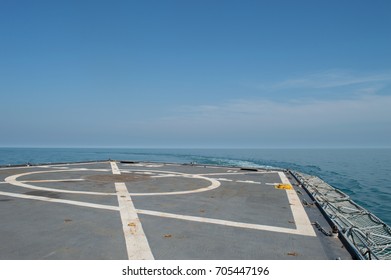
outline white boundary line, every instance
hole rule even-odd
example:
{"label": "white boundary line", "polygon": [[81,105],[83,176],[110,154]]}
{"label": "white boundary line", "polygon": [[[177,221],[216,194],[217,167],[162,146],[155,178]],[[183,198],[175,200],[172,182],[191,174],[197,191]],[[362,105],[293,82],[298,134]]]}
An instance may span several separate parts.
{"label": "white boundary line", "polygon": [[27,175],[43,173],[68,172],[74,171],[76,170],[69,169],[65,169],[63,170],[51,170],[37,171],[18,174],[10,176],[6,178],[5,177],[5,182],[17,186],[30,189],[47,191],[56,192],[66,193],[79,194],[101,195],[106,196],[110,196],[117,195],[114,193],[91,192],[85,191],[73,191],[69,190],[57,189],[41,187],[36,186],[24,183],[22,183],[24,182],[15,180],[19,177]]}
{"label": "white boundary line", "polygon": [[107,163],[108,161],[99,161],[95,162],[90,162],[78,163],[74,163],[52,164],[36,165],[32,165],[16,166],[12,166],[0,167],[0,171],[2,170],[11,169],[15,169],[34,168],[54,168],[62,166],[81,165],[85,165],[101,163]]}
{"label": "white boundary line", "polygon": [[233,182],[233,180],[232,179],[222,178],[215,178],[219,181],[224,181],[229,182]]}
{"label": "white boundary line", "polygon": [[73,205],[86,207],[93,208],[102,209],[106,210],[119,211],[119,207],[99,204],[89,203],[77,201],[70,200],[58,199],[40,196],[36,196],[23,194],[4,192],[0,191],[0,195],[18,198],[35,200],[49,202],[53,202],[57,203]]}
{"label": "white boundary line", "polygon": [[[65,163],[55,164],[57,163],[51,164],[35,166],[38,167],[60,167],[65,166],[82,165],[90,165],[102,163],[103,164],[108,163],[108,161],[95,161],[97,162],[91,161],[93,162],[89,162],[71,163]],[[28,166],[31,167],[36,167],[34,166]]]}
{"label": "white boundary line", "polygon": [[[304,235],[312,236],[316,236],[315,232],[300,200],[295,190],[293,188],[290,190],[286,190],[288,199],[294,220],[296,225],[297,231],[303,234]],[[286,176],[284,172],[278,172],[279,175],[283,184],[287,184],[291,185],[290,182]]]}
{"label": "white boundary line", "polygon": [[196,175],[205,176],[212,176],[229,175],[235,175],[252,174],[258,174],[273,173],[277,173],[274,171],[261,171],[253,172],[255,171],[252,171],[248,172],[234,172],[216,173],[206,173],[198,174]]}
{"label": "white boundary line", "polygon": [[[135,208],[130,195],[126,187],[125,183],[115,182],[115,188],[116,188],[120,214],[123,227],[123,229],[127,250],[128,258],[134,260],[153,260],[154,258],[150,247],[147,239],[143,230],[142,225],[138,217],[137,212]],[[113,174],[121,174],[119,168],[115,162],[111,162],[111,165]]]}
{"label": "white boundary line", "polygon": [[[64,172],[83,171],[85,169],[63,169],[59,170],[45,170],[22,173],[10,176],[5,178],[5,182],[13,185],[25,188],[37,190],[50,191],[65,193],[80,194],[100,195],[107,196],[117,195],[114,193],[91,192],[87,191],[77,191],[58,189],[54,189],[45,187],[41,187],[25,183],[25,182],[29,182],[28,180],[24,181],[18,181],[17,178],[28,175],[35,174],[49,173]],[[167,192],[151,193],[130,193],[130,195],[135,196],[146,196],[169,195],[176,195],[196,193],[212,190],[219,187],[221,184],[218,180],[193,174],[179,173],[180,172],[163,171],[157,170],[156,173],[159,174],[164,173],[179,177],[186,178],[202,179],[211,182],[209,186],[196,189],[192,190],[182,191]],[[116,169],[113,169],[114,174],[121,174],[117,165]],[[134,170],[131,172],[126,172],[128,173],[143,172],[147,170]],[[92,170],[95,171],[107,171],[105,170]],[[110,163],[112,166],[113,162]]]}
{"label": "white boundary line", "polygon": [[212,182],[209,186],[196,189],[192,190],[182,191],[164,192],[154,193],[131,193],[132,196],[156,196],[171,195],[175,195],[190,194],[203,192],[212,190],[217,188],[220,187],[221,183],[217,180],[214,179],[196,175],[193,175],[189,176],[179,176],[177,177],[187,178],[202,179]]}
{"label": "white boundary line", "polygon": [[261,184],[263,183],[249,180],[238,180],[235,182],[240,183],[255,184]]}
{"label": "white boundary line", "polygon": [[54,182],[75,182],[86,181],[83,179],[59,179],[55,180],[28,180],[20,181],[18,182],[25,183],[46,183],[51,182],[49,183]]}
{"label": "white boundary line", "polygon": [[138,214],[141,214],[161,217],[165,218],[169,218],[183,220],[188,221],[205,223],[214,224],[233,227],[241,228],[258,230],[263,231],[268,231],[281,233],[285,233],[299,235],[306,235],[311,236],[313,235],[295,229],[280,227],[269,226],[265,225],[244,223],[218,219],[200,217],[196,216],[181,215],[169,213],[155,211],[145,210],[137,210]]}
{"label": "white boundary line", "polygon": [[[182,191],[164,192],[150,193],[130,193],[131,196],[155,196],[172,195],[176,195],[189,194],[203,192],[212,190],[220,187],[221,183],[217,180],[213,178],[205,177],[198,174],[190,174],[170,171],[154,170],[153,174],[154,173],[161,174],[156,176],[150,176],[153,178],[179,177],[179,178],[202,179],[211,182],[209,186],[196,189],[192,190]],[[135,169],[133,170],[129,170],[121,171],[124,173],[148,172],[152,170],[143,170]],[[167,174],[168,176],[164,176]]]}
{"label": "white boundary line", "polygon": [[116,175],[120,175],[121,173],[116,163],[117,162],[110,162],[112,173],[112,174]]}

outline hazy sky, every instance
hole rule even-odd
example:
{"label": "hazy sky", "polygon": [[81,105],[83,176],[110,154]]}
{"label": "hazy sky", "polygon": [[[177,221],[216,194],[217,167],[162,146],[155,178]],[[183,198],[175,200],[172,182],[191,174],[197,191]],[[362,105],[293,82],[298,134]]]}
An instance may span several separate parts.
{"label": "hazy sky", "polygon": [[211,0],[177,1],[38,1],[0,0],[0,146],[107,146],[152,147],[376,147],[391,146],[391,1],[342,1],[271,1],[215,1]]}

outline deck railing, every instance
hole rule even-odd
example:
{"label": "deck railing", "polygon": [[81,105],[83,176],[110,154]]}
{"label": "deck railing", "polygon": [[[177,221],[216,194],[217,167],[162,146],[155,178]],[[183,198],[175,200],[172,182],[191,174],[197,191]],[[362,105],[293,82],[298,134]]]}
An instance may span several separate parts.
{"label": "deck railing", "polygon": [[380,219],[350,199],[348,195],[329,185],[318,177],[294,171],[290,171],[292,175],[296,178],[301,185],[309,194],[329,220],[332,226],[336,226],[342,239],[346,241],[357,258],[362,259],[372,259],[391,260],[391,228]]}

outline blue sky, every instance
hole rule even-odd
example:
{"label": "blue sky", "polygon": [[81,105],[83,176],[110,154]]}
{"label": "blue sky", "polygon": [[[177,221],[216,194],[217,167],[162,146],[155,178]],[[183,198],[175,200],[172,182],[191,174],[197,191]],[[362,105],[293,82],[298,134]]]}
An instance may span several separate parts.
{"label": "blue sky", "polygon": [[391,147],[391,1],[202,1],[36,1],[0,0],[0,146],[163,147],[233,147],[238,148],[273,147]]}

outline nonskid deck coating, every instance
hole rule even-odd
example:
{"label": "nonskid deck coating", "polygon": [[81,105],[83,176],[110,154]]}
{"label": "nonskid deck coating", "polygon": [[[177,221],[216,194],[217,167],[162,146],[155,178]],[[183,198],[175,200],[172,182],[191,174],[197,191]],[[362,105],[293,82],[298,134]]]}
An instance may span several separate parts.
{"label": "nonskid deck coating", "polygon": [[[155,163],[96,162],[98,163],[53,165],[0,169],[0,206],[1,216],[0,241],[0,259],[323,259],[352,258],[339,240],[326,236],[312,226],[315,221],[329,230],[327,223],[316,207],[303,207],[301,200],[310,201],[309,197],[293,181],[289,182],[286,174],[280,171],[264,170],[253,171],[236,168]],[[294,190],[276,189],[274,185],[287,182],[293,184]]]}

